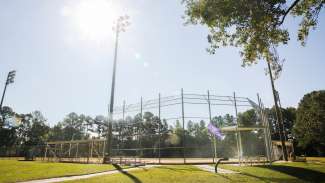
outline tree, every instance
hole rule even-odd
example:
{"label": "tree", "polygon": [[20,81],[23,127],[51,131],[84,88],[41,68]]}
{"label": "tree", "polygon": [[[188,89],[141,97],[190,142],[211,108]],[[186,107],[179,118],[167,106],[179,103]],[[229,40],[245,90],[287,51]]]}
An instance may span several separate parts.
{"label": "tree", "polygon": [[[290,107],[286,108],[282,108],[280,109],[283,117],[283,127],[284,125],[285,136],[286,140],[291,139],[293,139],[293,125],[295,124],[296,120],[296,108]],[[275,107],[270,108],[272,109],[268,108],[265,109],[267,114],[268,114],[268,120],[270,124],[271,135],[273,140],[279,140],[278,129],[277,131],[276,122],[276,116]]]}
{"label": "tree", "polygon": [[47,141],[48,137],[49,127],[46,123],[47,121],[43,115],[40,111],[35,111],[31,113],[31,128],[29,132],[28,133],[28,140],[26,143],[26,145],[34,145],[32,146],[38,145],[42,145]]}
{"label": "tree", "polygon": [[235,120],[233,115],[227,114],[224,116],[224,125],[227,126],[231,126],[235,125]]}
{"label": "tree", "polygon": [[51,141],[61,141],[65,140],[64,137],[63,127],[62,123],[58,122],[60,123],[58,123],[51,128],[49,132],[49,136],[48,140]]}
{"label": "tree", "polygon": [[289,15],[302,17],[302,21],[299,25],[298,36],[298,40],[304,45],[311,29],[316,28],[318,16],[325,2],[324,0],[294,0],[293,2],[288,0],[261,0],[257,1],[245,0],[182,0],[186,7],[186,11],[187,23],[194,24],[201,24],[205,25],[209,28],[210,32],[208,36],[208,41],[210,44],[209,52],[214,54],[217,48],[221,46],[233,46],[241,48],[240,54],[243,58],[243,65],[250,65],[257,62],[260,59],[265,59],[269,62],[272,62],[275,70],[281,69],[281,64],[276,52],[276,47],[282,44],[287,44],[290,38],[288,30],[282,25]]}
{"label": "tree", "polygon": [[29,149],[32,146],[42,145],[47,141],[48,137],[49,127],[46,123],[46,119],[45,118],[40,111],[35,111],[29,114],[20,114],[21,122],[17,129],[17,133],[18,139],[17,143],[25,147],[25,149]]}
{"label": "tree", "polygon": [[105,136],[105,133],[107,129],[107,124],[108,124],[107,120],[104,116],[100,115],[99,115],[95,117],[93,121],[94,125],[94,132],[97,133],[98,137],[99,138]]}
{"label": "tree", "polygon": [[180,121],[178,120],[176,120],[175,127],[173,130],[173,135],[175,136],[171,136],[174,138],[170,138],[173,140],[171,141],[173,145],[183,145],[183,135],[184,133],[183,128]]}
{"label": "tree", "polygon": [[61,126],[62,124],[62,135],[61,139],[64,140],[78,140],[88,138],[86,134],[85,133],[85,123],[86,125],[85,118],[87,118],[83,115],[79,115],[73,112],[71,113],[69,113],[60,124]]}
{"label": "tree", "polygon": [[215,125],[216,127],[220,127],[219,128],[224,126],[225,125],[225,121],[223,117],[221,116],[216,116],[214,117],[213,117],[211,121],[213,125]]}
{"label": "tree", "polygon": [[209,28],[210,32],[207,38],[210,45],[208,51],[213,55],[218,47],[223,46],[231,46],[240,47],[240,53],[243,59],[242,65],[244,66],[256,63],[262,59],[267,61],[268,72],[270,76],[271,83],[275,105],[280,138],[282,146],[282,150],[285,160],[287,160],[286,148],[284,138],[282,126],[283,122],[278,105],[279,98],[276,94],[274,80],[278,78],[281,72],[283,60],[279,58],[276,48],[280,45],[287,44],[290,38],[288,30],[282,25],[288,15],[297,16],[302,18],[298,32],[298,39],[304,46],[311,28],[316,28],[317,24],[318,16],[325,2],[324,0],[294,0],[293,2],[288,0],[261,0],[257,1],[245,0],[183,0],[182,2],[186,5],[186,9],[185,13],[187,17],[187,24],[200,24],[205,25]]}
{"label": "tree", "polygon": [[258,118],[256,113],[254,109],[249,109],[251,110],[248,110],[242,113],[238,113],[238,120],[239,126],[249,127],[250,126],[256,126],[257,124],[258,119],[256,118]]}
{"label": "tree", "polygon": [[11,118],[13,118],[16,114],[13,110],[13,109],[7,106],[5,106],[0,109],[0,148],[3,147],[7,148],[15,144],[16,138],[17,138],[16,133],[16,127],[9,127],[6,121]]}
{"label": "tree", "polygon": [[14,110],[9,107],[3,107],[1,113],[3,117],[3,121],[0,127],[0,147],[4,147],[5,150],[11,147],[15,147],[21,148],[22,152],[26,153],[26,152],[34,147],[39,145],[43,145],[45,141],[47,141],[48,137],[49,127],[46,123],[46,119],[45,118],[40,111],[35,111],[31,113],[25,114],[17,114]]}
{"label": "tree", "polygon": [[79,116],[79,120],[81,125],[82,125],[84,132],[83,132],[86,138],[89,138],[92,134],[94,131],[94,120],[89,116],[87,116],[82,114],[80,115]]}
{"label": "tree", "polygon": [[189,120],[187,124],[187,130],[188,134],[186,135],[192,136],[194,133],[194,125],[193,121]]}
{"label": "tree", "polygon": [[1,108],[0,111],[0,127],[6,127],[4,126],[8,124],[6,124],[6,119],[8,119],[14,117],[16,113],[15,113],[11,107],[5,106]]}
{"label": "tree", "polygon": [[[294,133],[298,141],[298,146],[305,148],[309,148],[314,151],[316,151],[317,155],[325,155],[325,96],[325,89],[320,91],[314,91],[310,93],[306,94],[300,102],[297,111],[297,118],[296,123],[294,126]],[[314,155],[313,153],[309,155]]]}
{"label": "tree", "polygon": [[159,122],[158,117],[154,116],[154,114],[150,112],[144,112],[143,117],[143,121],[142,123],[143,127],[143,131],[145,135],[155,134],[158,133],[159,126]]}
{"label": "tree", "polygon": [[283,117],[284,125],[284,129],[286,133],[286,139],[292,139],[293,137],[293,127],[296,121],[296,108],[292,107],[287,107],[289,108],[283,108],[281,109]]}

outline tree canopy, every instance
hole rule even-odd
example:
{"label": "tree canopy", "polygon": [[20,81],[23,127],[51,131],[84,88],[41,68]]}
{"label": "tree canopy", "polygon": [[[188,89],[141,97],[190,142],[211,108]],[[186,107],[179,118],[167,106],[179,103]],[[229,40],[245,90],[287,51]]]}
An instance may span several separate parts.
{"label": "tree canopy", "polygon": [[286,0],[182,0],[186,7],[185,16],[188,24],[201,24],[207,26],[210,32],[207,38],[210,45],[209,52],[214,54],[217,48],[221,46],[235,46],[241,48],[240,54],[243,58],[243,66],[255,63],[260,59],[265,59],[272,64],[274,71],[281,69],[281,61],[278,56],[275,48],[282,44],[287,44],[290,39],[288,29],[282,25],[289,15],[298,17],[302,17],[298,32],[298,40],[304,45],[311,29],[316,28],[318,16],[325,2],[324,0],[296,0],[292,1]]}
{"label": "tree canopy", "polygon": [[[293,131],[292,133],[293,126],[296,122],[296,112],[297,114],[296,108],[290,107],[286,108],[280,108],[280,111],[282,115],[283,121],[283,125],[285,133],[285,138],[286,140],[295,138],[293,136]],[[280,140],[278,132],[278,128],[276,122],[276,111],[274,106],[271,108],[266,108],[266,112],[268,115],[268,121],[269,121],[272,138],[274,140]]]}
{"label": "tree canopy", "polygon": [[299,143],[298,145],[304,148],[311,147],[317,154],[315,155],[324,155],[325,149],[325,89],[320,91],[315,91],[305,95],[301,101],[300,100],[299,106],[297,110],[296,124],[294,126],[294,131]]}

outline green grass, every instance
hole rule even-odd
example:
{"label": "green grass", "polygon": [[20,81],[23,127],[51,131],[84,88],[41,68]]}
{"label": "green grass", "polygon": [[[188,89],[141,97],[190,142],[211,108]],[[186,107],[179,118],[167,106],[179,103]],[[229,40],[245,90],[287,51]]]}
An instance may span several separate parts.
{"label": "green grass", "polygon": [[216,174],[203,171],[193,166],[180,165],[178,166],[162,166],[150,169],[127,172],[121,172],[123,173],[96,177],[89,179],[71,181],[68,183],[75,182],[86,182],[95,183],[99,182],[134,183],[190,183],[203,182],[201,183],[224,182],[281,182],[285,183],[308,182],[325,182],[325,167],[322,165],[303,163],[288,163],[284,164],[277,164],[270,166],[240,167],[225,165],[221,165],[222,168],[234,170],[240,172],[239,174]]}
{"label": "green grass", "polygon": [[[180,183],[184,182],[188,183],[207,182],[205,183],[226,182],[230,182],[226,176],[222,176],[207,172],[199,170],[199,169],[193,166],[179,165],[173,166],[162,166],[154,168],[148,169],[139,170],[127,172],[123,172],[119,174],[115,174],[103,176],[95,177],[93,178],[74,181],[69,181],[69,183],[76,182],[105,183],[103,182],[126,183]],[[238,176],[241,178],[241,175]]]}
{"label": "green grass", "polygon": [[[128,172],[123,172],[116,174],[95,177],[87,179],[69,182],[88,182],[93,183],[97,182],[150,183],[185,183],[203,182],[207,183],[218,182],[281,182],[285,183],[308,182],[325,182],[325,164],[294,162],[296,163],[276,163],[271,166],[252,166],[242,167],[227,165],[220,165],[220,167],[240,172],[239,174],[216,174],[203,171],[193,166],[186,165],[170,166],[161,166],[149,169],[144,169]],[[12,182],[65,176],[85,174],[115,169],[113,166],[109,165],[82,164],[60,163],[33,162],[12,160],[0,160],[0,183],[5,182]]]}
{"label": "green grass", "polygon": [[325,157],[306,157],[306,160],[309,161],[316,162],[325,163]]}
{"label": "green grass", "polygon": [[255,166],[251,167],[249,166],[245,167],[241,167],[228,165],[222,165],[219,167],[232,170],[239,172],[243,175],[249,177],[254,178],[258,181],[263,182],[284,182],[288,183],[305,182],[325,182],[325,166],[321,164],[310,163],[294,162],[287,163],[275,163],[271,166]]}
{"label": "green grass", "polygon": [[7,183],[21,181],[39,179],[57,177],[76,175],[92,173],[98,172],[115,169],[112,165],[106,165],[84,164],[60,163],[51,163],[36,161],[29,161],[7,160],[0,160],[0,183]]}

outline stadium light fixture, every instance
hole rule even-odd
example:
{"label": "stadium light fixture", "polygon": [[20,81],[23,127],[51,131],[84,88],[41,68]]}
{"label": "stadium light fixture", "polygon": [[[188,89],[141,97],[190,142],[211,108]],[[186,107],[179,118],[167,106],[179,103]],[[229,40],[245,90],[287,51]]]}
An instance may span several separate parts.
{"label": "stadium light fixture", "polygon": [[6,90],[8,85],[14,83],[15,75],[16,75],[16,71],[14,70],[12,71],[10,71],[7,76],[7,78],[5,84],[4,90],[2,96],[0,106],[0,110],[2,110],[3,101],[5,96]]}

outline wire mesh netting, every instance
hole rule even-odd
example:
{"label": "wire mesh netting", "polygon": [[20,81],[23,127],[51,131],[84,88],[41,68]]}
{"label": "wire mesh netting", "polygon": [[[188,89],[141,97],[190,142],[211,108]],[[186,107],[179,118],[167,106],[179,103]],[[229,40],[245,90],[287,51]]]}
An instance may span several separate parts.
{"label": "wire mesh netting", "polygon": [[[50,161],[63,161],[97,163],[103,162],[103,159],[109,148],[111,162],[122,163],[128,163],[133,162],[177,164],[190,163],[211,163],[215,162],[217,158],[227,158],[231,162],[240,163],[255,162],[259,163],[272,161],[272,148],[270,136],[269,126],[263,105],[260,99],[256,102],[245,97],[239,97],[234,94],[230,96],[221,96],[208,92],[204,94],[187,93],[182,90],[179,95],[167,96],[161,96],[160,93],[156,99],[145,100],[141,97],[139,102],[134,104],[127,104],[123,101],[123,105],[115,107],[112,122],[112,137],[110,142],[104,138],[96,139],[67,141],[49,142],[43,147],[43,159]],[[222,132],[222,136],[217,138],[209,132],[207,127],[209,122]],[[106,144],[111,144],[110,148]]]}
{"label": "wire mesh netting", "polygon": [[[168,96],[164,97],[160,96],[156,99],[146,100],[141,99],[139,103],[129,105],[125,104],[114,109],[114,117],[113,130],[112,157],[134,157],[141,158],[145,161],[151,163],[193,163],[200,162],[211,163],[215,161],[215,158],[227,158],[231,161],[237,162],[254,161],[267,161],[271,160],[270,136],[268,124],[260,101],[256,103],[249,99],[244,97],[230,96],[222,96],[214,95],[209,93],[205,94],[183,93],[183,91],[178,95]],[[210,122],[223,132],[223,138],[216,138],[209,133],[207,127]]]}

